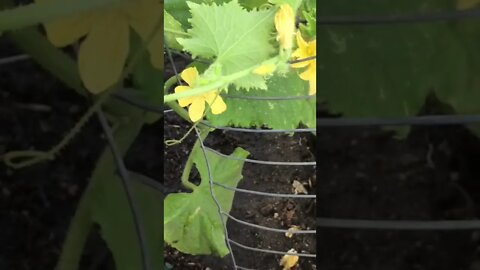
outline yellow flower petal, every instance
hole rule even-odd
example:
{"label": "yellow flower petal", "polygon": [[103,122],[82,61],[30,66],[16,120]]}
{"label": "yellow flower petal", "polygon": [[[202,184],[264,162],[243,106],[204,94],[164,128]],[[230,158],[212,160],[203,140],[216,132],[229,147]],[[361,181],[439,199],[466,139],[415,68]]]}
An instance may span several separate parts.
{"label": "yellow flower petal", "polygon": [[312,78],[316,78],[316,67],[314,65],[310,65],[306,70],[299,75],[301,79],[306,80],[311,80]]}
{"label": "yellow flower petal", "polygon": [[211,112],[216,115],[219,114],[224,113],[222,112],[226,111],[227,107],[221,96],[215,91],[214,91],[206,94],[205,97],[206,102],[210,105],[211,108]]}
{"label": "yellow flower petal", "polygon": [[315,79],[309,80],[309,95],[312,95],[316,94],[316,78],[313,78]]}
{"label": "yellow flower petal", "polygon": [[[68,18],[57,20],[43,24],[46,31],[48,38],[52,44],[58,47],[63,47],[71,44],[87,34],[90,29],[92,25],[92,21],[95,19],[96,15],[94,12],[89,12],[71,16]],[[56,0],[35,0],[36,3],[46,3],[53,2]]]}
{"label": "yellow flower petal", "polygon": [[[303,61],[291,64],[291,67],[296,68],[302,68],[308,66],[311,62],[313,60],[308,60],[310,61]],[[303,59],[308,57],[299,57],[296,59]]]}
{"label": "yellow flower petal", "polygon": [[[309,43],[306,42],[301,35],[300,31],[297,31],[296,37],[298,48],[292,53],[292,57],[297,59],[301,59],[316,55],[316,40]],[[311,61],[304,61],[292,64],[291,66],[294,68],[300,68],[308,66],[313,60],[309,60]]]}
{"label": "yellow flower petal", "polygon": [[312,95],[316,93],[316,68],[315,64],[312,64],[302,73],[299,75],[300,78],[304,80],[309,81],[309,95]]}
{"label": "yellow flower petal", "polygon": [[[186,97],[188,98],[184,98],[178,99],[179,104],[181,107],[185,107],[189,105],[194,102],[195,98],[196,97]],[[190,90],[192,88],[188,86],[177,86],[174,91],[176,92],[174,93],[179,93]]]}
{"label": "yellow flower petal", "polygon": [[129,50],[129,28],[125,19],[117,14],[113,13],[104,15],[101,20],[97,20],[87,37],[80,48],[78,60],[80,75],[87,89],[96,94],[105,90],[117,82],[120,78]]}
{"label": "yellow flower petal", "polygon": [[308,44],[303,38],[300,31],[297,31],[296,36],[297,45],[301,48],[305,48],[308,47]]}
{"label": "yellow flower petal", "polygon": [[189,107],[188,113],[190,118],[193,122],[197,122],[198,120],[202,119],[205,108],[205,102],[203,99],[199,98],[197,98]]}
{"label": "yellow flower petal", "polygon": [[[291,67],[296,68],[302,68],[307,66],[314,60],[311,60],[307,61],[303,61],[291,64]],[[309,57],[304,54],[296,54],[297,51],[296,50],[292,56],[293,56],[297,59],[303,59]]]}
{"label": "yellow flower petal", "polygon": [[191,67],[186,69],[181,73],[181,78],[189,85],[193,87],[195,87],[194,86],[199,75],[197,70],[195,67]]}
{"label": "yellow flower petal", "polygon": [[279,11],[275,15],[274,21],[277,32],[278,32],[277,39],[279,41],[281,48],[288,49],[292,48],[293,44],[292,40],[295,30],[295,14],[293,10],[290,5],[286,4],[282,4]]}

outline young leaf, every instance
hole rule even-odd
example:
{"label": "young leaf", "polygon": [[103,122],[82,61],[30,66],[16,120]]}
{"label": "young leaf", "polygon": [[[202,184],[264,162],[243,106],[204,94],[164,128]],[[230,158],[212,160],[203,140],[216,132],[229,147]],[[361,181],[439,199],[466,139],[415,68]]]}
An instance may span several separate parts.
{"label": "young leaf", "polygon": [[[232,98],[224,97],[228,109],[223,113],[219,115],[208,114],[208,119],[213,124],[219,126],[225,126],[232,125],[242,127],[248,127],[255,126],[260,127],[264,126],[276,129],[292,129],[297,128],[301,122],[310,127],[315,127],[316,119],[316,99],[271,100],[259,100]],[[296,72],[291,72],[285,77],[276,74],[267,81],[268,90],[248,92],[241,90],[229,90],[229,95],[269,97],[296,96],[304,96],[308,95],[308,83],[300,79]]]}
{"label": "young leaf", "polygon": [[181,23],[176,20],[172,15],[166,11],[164,11],[164,29],[166,45],[171,48],[177,50],[181,51],[182,49],[181,45],[177,42],[176,38],[181,36],[185,36],[186,34],[183,29]]}
{"label": "young leaf", "polygon": [[[237,0],[221,5],[216,5],[196,4],[191,2],[187,2],[192,14],[191,22],[192,26],[188,31],[192,38],[178,38],[177,41],[189,52],[195,57],[199,56],[205,58],[215,59],[215,64],[221,68],[223,75],[229,75],[233,73],[238,72],[256,65],[266,60],[273,51],[273,47],[270,43],[271,37],[270,33],[273,27],[273,15],[274,10],[268,10],[260,11],[256,10],[248,11],[239,5]],[[256,88],[265,89],[266,85],[263,77],[252,73],[249,75],[233,82],[236,88],[243,88],[247,89]]]}
{"label": "young leaf", "polygon": [[303,35],[304,35],[310,39],[315,39],[316,37],[316,9],[313,9],[309,11],[303,11],[303,14],[306,21],[306,24],[300,24],[299,27],[301,30]]}
{"label": "young leaf", "polygon": [[[169,194],[164,201],[165,208],[164,215],[164,240],[170,245],[182,252],[194,255],[205,254],[211,254],[223,257],[229,252],[225,242],[224,230],[221,219],[218,212],[217,206],[210,193],[209,175],[207,166],[204,155],[201,149],[198,147],[193,150],[193,161],[195,165],[200,173],[201,181],[200,185],[191,193],[181,193]],[[242,161],[224,158],[213,152],[207,150],[207,155],[213,181],[231,187],[236,187],[242,177],[241,173],[244,162]],[[229,212],[231,208],[234,194],[234,192],[215,185],[213,191],[224,212]],[[241,148],[237,148],[230,156],[241,158],[246,158],[249,153]]]}

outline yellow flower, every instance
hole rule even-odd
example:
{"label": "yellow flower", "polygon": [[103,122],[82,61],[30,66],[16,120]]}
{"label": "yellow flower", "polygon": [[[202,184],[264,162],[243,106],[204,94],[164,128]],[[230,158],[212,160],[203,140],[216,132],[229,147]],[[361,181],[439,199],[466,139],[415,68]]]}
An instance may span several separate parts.
{"label": "yellow flower", "polygon": [[[227,108],[222,98],[219,94],[217,90],[213,90],[197,96],[182,98],[178,100],[180,106],[185,107],[189,106],[188,111],[189,117],[194,123],[202,118],[205,110],[205,103],[206,101],[209,105],[213,114],[220,114],[224,112]],[[186,69],[181,73],[181,78],[190,86],[178,86],[174,89],[175,93],[180,93],[191,89],[196,86],[198,79],[199,75],[197,70],[194,66]]]}
{"label": "yellow flower", "polygon": [[[299,75],[301,79],[306,80],[304,81],[309,81],[309,95],[316,94],[316,59],[311,59],[313,60],[304,61],[292,64],[291,66],[294,68],[302,68],[307,67],[305,71]],[[292,54],[292,58],[303,59],[309,57],[316,56],[316,39],[312,41],[306,42],[302,37],[300,31],[298,31],[296,37],[298,47]]]}
{"label": "yellow flower", "polygon": [[[279,265],[283,267],[283,270],[289,270],[295,266],[298,263],[299,257],[295,255],[289,255],[287,254],[282,257],[282,258]],[[294,250],[296,249],[291,249],[287,252],[290,253],[298,253]]]}
{"label": "yellow flower", "polygon": [[292,48],[293,44],[292,40],[295,32],[295,14],[293,10],[290,5],[286,4],[282,4],[279,11],[275,15],[274,22],[275,20],[275,26],[278,33],[277,37],[277,41],[279,41],[281,47],[288,50]]}
{"label": "yellow flower", "polygon": [[[155,27],[162,18],[163,0],[127,0],[111,8],[82,13],[68,18],[44,24],[48,38],[55,46],[63,47],[73,43],[86,36],[80,47],[78,55],[78,65],[81,78],[87,89],[94,93],[102,92],[120,79],[129,52],[130,34],[130,27],[145,41],[153,31]],[[153,66],[160,68],[163,64],[163,46],[159,30],[149,44],[148,48]],[[49,2],[58,0],[34,0],[38,2]]]}

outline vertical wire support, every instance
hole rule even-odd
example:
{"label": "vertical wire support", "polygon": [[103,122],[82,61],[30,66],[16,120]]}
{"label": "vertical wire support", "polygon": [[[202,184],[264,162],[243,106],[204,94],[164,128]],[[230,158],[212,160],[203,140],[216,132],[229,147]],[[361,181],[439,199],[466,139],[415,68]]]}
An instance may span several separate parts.
{"label": "vertical wire support", "polygon": [[113,137],[112,131],[102,110],[100,107],[97,111],[97,115],[107,140],[116,164],[123,188],[126,195],[128,204],[129,204],[136,232],[140,246],[140,252],[142,263],[142,270],[150,270],[148,252],[146,248],[145,233],[141,224],[138,206],[135,201],[132,190],[130,184],[130,180],[128,170],[127,170],[122,157]]}
{"label": "vertical wire support", "polygon": [[166,50],[168,58],[173,70],[175,75],[177,79],[178,84],[181,85],[182,85],[181,81],[180,76],[176,67],[175,63],[174,63],[172,54],[169,48],[167,42],[166,44],[166,40],[164,37],[164,46]]}
{"label": "vertical wire support", "polygon": [[204,144],[197,127],[194,127],[196,134],[198,139],[206,162],[209,179],[209,185],[211,197],[212,197],[217,207],[219,217],[221,220],[222,224],[224,228],[225,241],[230,252],[230,256],[235,270],[238,269],[233,251],[231,246],[227,227],[226,222],[224,219],[223,210],[214,193],[213,187],[214,183],[213,182],[213,178],[210,165]]}

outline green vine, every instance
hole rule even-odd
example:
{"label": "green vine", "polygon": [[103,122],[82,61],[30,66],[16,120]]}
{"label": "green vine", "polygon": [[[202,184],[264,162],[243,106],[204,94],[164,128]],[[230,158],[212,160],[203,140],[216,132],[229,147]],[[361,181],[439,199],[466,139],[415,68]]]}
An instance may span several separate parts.
{"label": "green vine", "polygon": [[67,2],[61,1],[54,1],[47,3],[43,3],[39,4],[35,3],[11,9],[0,11],[0,32],[11,30],[15,30],[34,25],[48,22],[84,12],[110,7],[121,4],[128,0],[76,0]]}

